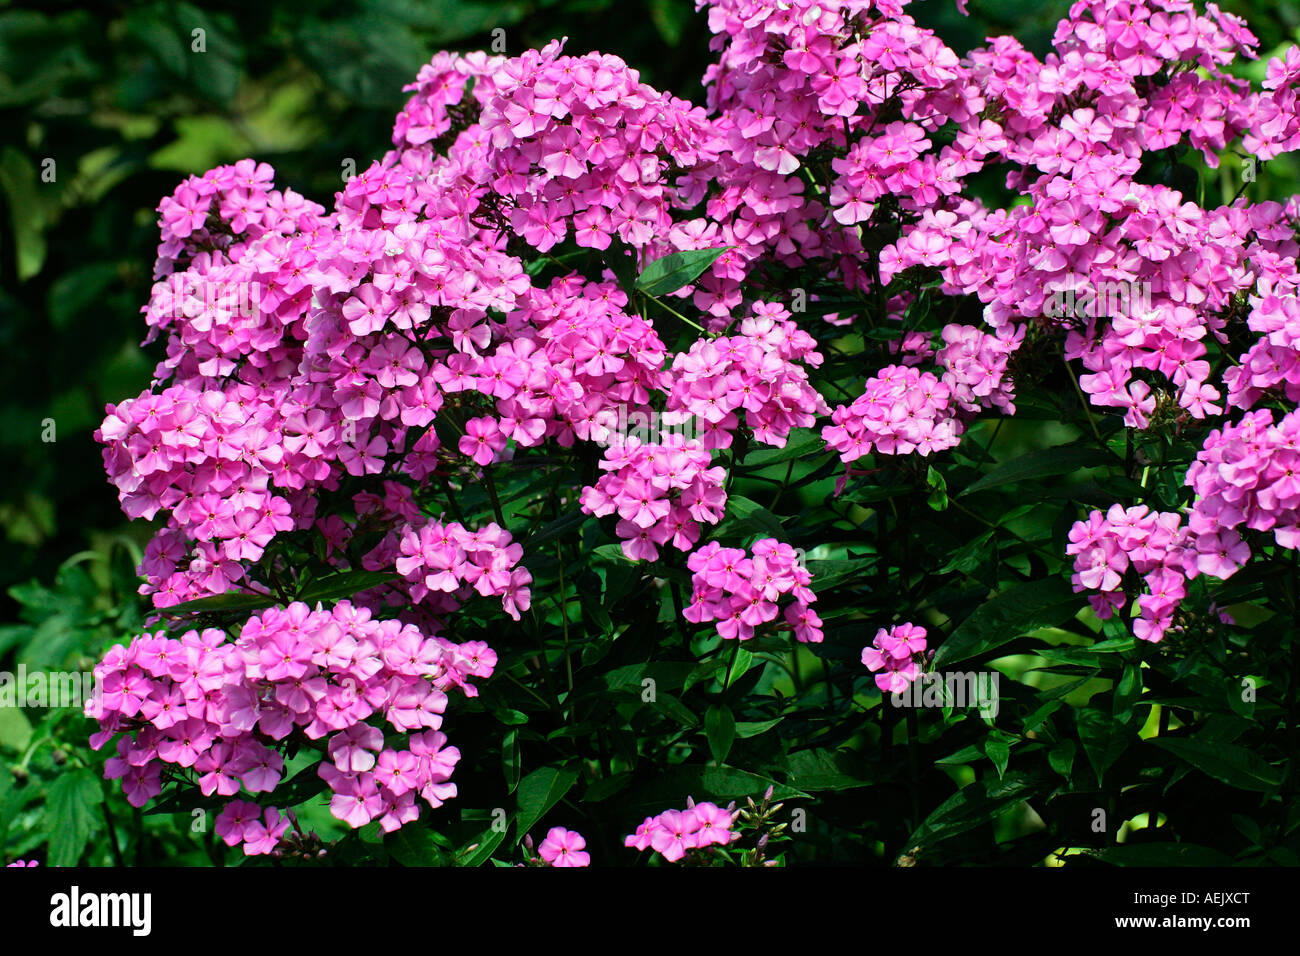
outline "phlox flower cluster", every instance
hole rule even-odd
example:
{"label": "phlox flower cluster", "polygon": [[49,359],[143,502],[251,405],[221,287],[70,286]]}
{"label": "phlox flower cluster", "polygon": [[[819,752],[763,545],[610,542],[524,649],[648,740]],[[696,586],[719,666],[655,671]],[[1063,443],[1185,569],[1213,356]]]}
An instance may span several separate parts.
{"label": "phlox flower cluster", "polygon": [[861,663],[874,673],[877,686],[883,693],[901,693],[920,676],[927,646],[927,633],[924,627],[907,622],[887,628],[879,628],[872,644],[862,650]]}
{"label": "phlox flower cluster", "polygon": [[[1138,598],[1139,616],[1133,623],[1134,633],[1143,640],[1158,641],[1173,624],[1174,614],[1186,594],[1186,563],[1190,558],[1194,571],[1197,549],[1188,547],[1188,538],[1179,513],[1155,512],[1141,505],[1126,509],[1117,503],[1104,515],[1098,511],[1092,511],[1086,521],[1076,522],[1068,533],[1067,554],[1075,556],[1073,583],[1076,591],[1090,590],[1089,600],[1099,617],[1106,618],[1127,603],[1123,578],[1130,567],[1142,578],[1147,591]],[[1240,542],[1233,533],[1227,532],[1229,538]],[[1223,578],[1232,572],[1221,568]],[[1236,545],[1229,547],[1235,557]]]}
{"label": "phlox flower cluster", "polygon": [[[728,225],[727,244],[739,241],[789,266],[829,258],[833,275],[851,289],[866,290],[875,284],[860,224],[875,220],[876,205],[885,199],[912,214],[931,209],[961,189],[961,178],[981,167],[961,140],[934,153],[931,132],[950,121],[960,130],[978,131],[985,103],[954,52],[903,12],[904,2],[857,0],[830,5],[807,0],[777,5],[761,0],[716,0],[707,5],[719,60],[705,74],[709,105],[719,112],[718,126],[727,146],[720,182],[724,187],[709,205],[710,215]],[[847,155],[832,160],[829,188],[805,189],[802,174],[811,154],[842,149]]]}
{"label": "phlox flower cluster", "polygon": [[[178,639],[147,633],[110,651],[94,671],[103,693],[87,704],[87,714],[101,725],[90,741],[97,750],[118,734],[117,755],[106,762],[106,776],[121,779],[128,801],[137,808],[162,792],[164,777],[194,782],[205,796],[272,793],[283,777],[285,760],[277,745],[297,733],[309,740],[325,739],[328,758],[319,764],[319,773],[333,792],[330,812],[356,828],[376,819],[389,832],[418,817],[417,796],[435,807],[456,794],[449,776],[460,754],[439,731],[451,689],[476,694],[469,680],[491,675],[496,656],[480,641],[463,644],[423,636],[414,626],[372,618],[370,612],[345,601],[326,611],[297,602],[250,617],[232,642],[222,630],[189,631]],[[227,816],[230,834],[244,834],[263,853],[280,821],[246,802]],[[373,716],[408,738],[405,747],[390,746]]]}
{"label": "phlox flower cluster", "polygon": [[723,486],[726,469],[711,465],[711,455],[698,439],[688,439],[678,433],[668,433],[660,443],[642,442],[634,436],[607,449],[599,466],[605,473],[594,486],[584,487],[580,497],[581,509],[598,517],[618,513],[619,519],[615,531],[622,541],[622,551],[631,560],[656,560],[660,546],[670,543],[680,551],[690,551],[699,539],[702,524],[716,524],[722,519],[726,496]]}
{"label": "phlox flower cluster", "polygon": [[902,363],[885,367],[867,381],[864,393],[847,406],[839,406],[831,413],[831,424],[822,428],[822,437],[846,464],[872,451],[889,455],[916,454],[926,456],[958,445],[965,421],[984,408],[997,408],[1009,415],[1015,412],[1013,387],[1007,374],[1008,358],[1023,341],[1024,328],[996,336],[967,325],[947,324],[941,333],[945,346],[933,355],[941,370],[939,376],[915,366],[930,350],[927,342],[915,335],[904,337],[898,345],[904,354]]}
{"label": "phlox flower cluster", "polygon": [[[439,638],[445,618],[473,595],[496,598],[515,620],[529,607],[531,575],[509,530],[430,520],[425,489],[469,479],[541,444],[608,443],[628,413],[663,408],[666,424],[701,420],[705,433],[613,441],[579,503],[585,514],[612,516],[627,558],[655,561],[666,544],[687,553],[695,590],[687,617],[742,640],[782,614],[800,641],[822,640],[807,570],[774,538],[744,549],[697,543],[724,516],[726,471],[711,460],[744,427],[761,443],[783,447],[792,429],[814,427],[846,465],[868,453],[929,456],[953,447],[975,414],[1016,411],[1010,359],[1027,339],[1061,341],[1090,404],[1120,411],[1131,429],[1244,413],[1212,433],[1186,476],[1197,497],[1187,515],[1134,508],[1094,512],[1069,532],[1075,585],[1104,617],[1138,591],[1137,635],[1157,641],[1171,626],[1189,578],[1231,576],[1251,555],[1246,532],[1271,532],[1280,547],[1300,548],[1299,418],[1256,406],[1300,400],[1300,203],[1233,201],[1208,209],[1151,176],[1151,154],[1190,145],[1212,167],[1238,147],[1263,160],[1300,147],[1300,50],[1269,62],[1261,93],[1227,69],[1259,45],[1236,16],[1184,0],[1077,0],[1041,59],[1010,37],[994,38],[962,59],[904,12],[907,0],[701,0],[718,57],[705,76],[707,109],[655,90],[613,55],[566,56],[559,41],[517,57],[440,53],[419,73],[393,129],[393,149],[346,183],[329,210],[274,185],[271,167],[247,160],[186,179],[159,206],[160,243],[144,322],[166,348],[149,391],[109,408],[96,438],[126,514],[162,523],[139,568],[156,609],[234,589],[269,595],[271,575],[298,576],[276,539],[303,531],[324,538],[323,570],[392,572],[396,583],[371,588],[326,612],[297,604],[250,618],[233,642],[222,631],[144,634],[103,658],[99,746],[121,733],[109,770],[139,807],[177,777],[224,798],[273,792],[285,769],[279,745],[293,734],[329,741],[321,768],[337,818],[394,829],[455,793],[449,777],[459,755],[439,731],[447,691],[493,671],[492,651]],[[858,398],[831,410],[812,378],[823,362],[815,339],[785,306],[757,301],[759,289],[797,270],[884,307],[900,334]],[[705,314],[708,335],[674,353],[624,291],[627,276],[675,250],[726,249],[697,280],[675,292]],[[920,674],[926,631],[909,623],[881,630],[862,656],[883,691],[905,687]],[[278,811],[238,798],[223,812],[222,838],[267,853],[285,833]],[[948,323],[938,340],[901,322],[923,294],[977,299],[984,327]],[[678,860],[702,827],[698,806],[647,820],[634,839]],[[604,271],[534,283],[534,263],[567,241],[596,252]],[[965,194],[967,178],[998,165],[1021,201],[999,210]],[[1060,311],[1062,291],[1083,290],[1093,307]],[[1210,352],[1244,349],[1217,378]],[[389,746],[375,716],[408,739]],[[849,305],[827,321],[848,328],[855,314]]]}
{"label": "phlox flower cluster", "polygon": [[924,456],[953,447],[959,443],[960,426],[954,413],[951,389],[932,373],[901,365],[890,365],[867,380],[865,391],[850,405],[836,407],[831,416],[832,424],[824,427],[821,434],[827,446],[839,452],[841,460],[847,464],[873,451],[890,455],[918,454]]}
{"label": "phlox flower cluster", "polygon": [[677,862],[693,850],[702,850],[714,845],[724,846],[739,839],[741,835],[731,829],[734,819],[732,812],[707,802],[697,803],[688,798],[688,807],[683,810],[667,810],[655,816],[647,817],[634,833],[626,837],[624,845],[641,851],[652,849],[670,863]]}
{"label": "phlox flower cluster", "polygon": [[1275,281],[1263,280],[1259,283],[1261,294],[1249,296],[1248,302],[1251,307],[1247,322],[1248,327],[1261,336],[1240,358],[1240,363],[1225,370],[1223,376],[1227,389],[1226,401],[1228,405],[1249,409],[1268,397],[1281,397],[1292,403],[1300,401],[1300,301],[1296,298],[1300,287],[1300,276],[1279,276]]}
{"label": "phlox flower cluster", "polygon": [[487,356],[455,354],[431,373],[441,394],[474,393],[491,403],[492,414],[470,418],[457,447],[482,467],[506,457],[509,440],[521,448],[534,447],[551,438],[562,446],[571,446],[576,438],[603,442],[618,422],[619,407],[645,405],[652,392],[663,391],[665,349],[652,324],[642,317],[626,315],[627,295],[613,282],[592,283],[575,276],[556,280],[546,289],[537,289],[521,299],[518,319],[531,324]]}
{"label": "phlox flower cluster", "polygon": [[[401,603],[428,604],[435,611],[443,613],[453,610],[474,594],[484,597],[499,596],[504,610],[516,621],[531,605],[531,573],[519,564],[523,549],[508,532],[493,522],[475,531],[469,531],[457,522],[441,523],[422,519],[403,524],[392,532],[383,544],[367,555],[364,563],[374,568],[393,566],[406,581],[405,593],[410,599]],[[398,557],[392,557],[395,541]]]}
{"label": "phlox flower cluster", "polygon": [[291,825],[288,817],[282,817],[277,807],[269,807],[264,810],[256,803],[240,800],[233,800],[224,807],[217,817],[214,828],[217,835],[229,848],[239,845],[247,856],[272,854]]}
{"label": "phlox flower cluster", "polygon": [[1260,532],[1271,532],[1278,545],[1290,549],[1300,548],[1300,412],[1292,411],[1275,422],[1271,410],[1261,409],[1246,413],[1241,420],[1211,432],[1187,473],[1186,482],[1198,495],[1188,517],[1188,526],[1196,535],[1231,534],[1231,530],[1243,527]]}
{"label": "phlox flower cluster", "polygon": [[[810,586],[813,576],[800,562],[798,555],[792,547],[773,538],[765,538],[754,542],[751,554],[740,548],[725,548],[713,540],[695,551],[686,560],[692,573],[692,598],[682,615],[692,623],[717,622],[716,629],[723,638],[745,640],[752,638],[757,628],[781,616],[800,642],[819,643],[824,639],[820,619],[811,606],[816,597]],[[781,612],[778,602],[787,593],[794,598]]]}
{"label": "phlox flower cluster", "polygon": [[[1255,41],[1240,20],[1209,5],[1205,15],[1181,0],[1151,4],[1080,1],[1059,25],[1052,52],[1041,62],[1011,38],[1001,37],[969,55],[969,74],[983,100],[998,107],[994,115],[957,137],[970,151],[998,156],[1018,167],[1007,179],[1033,202],[993,212],[965,199],[926,213],[881,255],[883,279],[913,265],[939,269],[944,291],[979,295],[988,323],[1001,330],[1017,323],[1064,324],[1067,329],[1066,356],[1086,366],[1080,384],[1094,405],[1122,409],[1130,427],[1147,428],[1164,392],[1172,393],[1174,407],[1193,419],[1223,412],[1223,392],[1211,379],[1207,342],[1225,343],[1223,314],[1238,293],[1288,271],[1284,264],[1296,254],[1293,233],[1283,205],[1242,200],[1206,211],[1169,186],[1134,182],[1144,152],[1174,147],[1185,138],[1217,167],[1218,152],[1257,123],[1255,94],[1221,69],[1239,52],[1252,56]],[[1078,287],[1097,303],[1086,315],[1051,319],[1050,297]],[[1147,78],[1168,69],[1169,82],[1154,86]],[[1258,138],[1246,137],[1247,148],[1261,155]]]}
{"label": "phlox flower cluster", "polygon": [[1094,592],[1088,598],[1101,618],[1125,605],[1124,575],[1131,566],[1143,579],[1145,590],[1138,598],[1139,616],[1134,622],[1134,633],[1143,640],[1158,641],[1173,624],[1173,615],[1186,594],[1185,581],[1201,574],[1227,580],[1249,560],[1252,552],[1240,529],[1271,533],[1280,548],[1300,549],[1300,413],[1291,412],[1275,424],[1270,409],[1249,411],[1240,421],[1211,432],[1185,480],[1197,495],[1188,515],[1152,512],[1143,505],[1126,509],[1116,504],[1104,516],[1097,510],[1071,528],[1067,553],[1075,556],[1074,590]]}
{"label": "phlox flower cluster", "polygon": [[694,416],[706,424],[702,441],[705,448],[730,448],[742,412],[757,441],[783,448],[791,428],[812,426],[818,416],[830,412],[820,394],[809,384],[807,372],[798,363],[819,367],[823,357],[815,351],[816,341],[789,319],[789,312],[779,305],[755,303],[753,316],[743,319],[737,335],[700,340],[674,359],[666,418]]}

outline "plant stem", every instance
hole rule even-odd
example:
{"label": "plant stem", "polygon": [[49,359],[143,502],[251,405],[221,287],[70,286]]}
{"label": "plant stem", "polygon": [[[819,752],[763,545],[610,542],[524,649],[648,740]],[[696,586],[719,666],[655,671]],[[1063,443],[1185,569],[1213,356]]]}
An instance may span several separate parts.
{"label": "plant stem", "polygon": [[692,327],[701,332],[707,332],[704,328],[675,310],[657,297],[648,293],[644,293],[648,299],[654,302],[667,311]]}

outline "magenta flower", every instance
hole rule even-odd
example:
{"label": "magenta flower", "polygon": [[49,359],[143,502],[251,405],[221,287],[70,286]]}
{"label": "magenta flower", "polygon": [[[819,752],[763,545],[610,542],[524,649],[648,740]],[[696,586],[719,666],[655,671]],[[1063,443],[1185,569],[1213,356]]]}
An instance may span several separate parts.
{"label": "magenta flower", "polygon": [[539,855],[547,864],[557,867],[585,867],[589,865],[589,856],[584,850],[586,845],[584,839],[579,833],[559,827],[553,827],[539,846]]}

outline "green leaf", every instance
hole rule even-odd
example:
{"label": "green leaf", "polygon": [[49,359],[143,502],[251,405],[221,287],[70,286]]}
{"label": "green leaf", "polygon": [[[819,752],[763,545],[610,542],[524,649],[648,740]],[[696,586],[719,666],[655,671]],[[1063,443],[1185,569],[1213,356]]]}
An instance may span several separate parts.
{"label": "green leaf", "polygon": [[625,554],[622,549],[621,545],[611,543],[598,546],[592,550],[593,555],[613,562],[617,565],[623,565],[630,566],[634,564]]}
{"label": "green leaf", "polygon": [[78,863],[92,832],[98,828],[99,818],[98,811],[102,798],[100,782],[93,771],[85,768],[62,773],[49,787],[44,812],[44,824],[49,833],[48,866],[71,867]]}
{"label": "green leaf", "polygon": [[1183,843],[1164,842],[1158,843],[1123,845],[1088,851],[1087,855],[1118,866],[1153,867],[1176,866],[1205,867],[1223,867],[1232,865],[1232,858],[1217,850],[1205,846]]}
{"label": "green leaf", "polygon": [[518,809],[516,843],[520,842],[529,831],[572,787],[579,777],[579,771],[576,765],[561,767],[543,767],[531,773],[520,782],[517,793],[517,805]]}
{"label": "green leaf", "polygon": [[603,801],[627,788],[631,784],[634,775],[629,771],[623,771],[600,779],[591,784],[583,793],[582,800],[583,804]]}
{"label": "green leaf", "polygon": [[1004,776],[1009,761],[1010,749],[1010,744],[1007,739],[991,734],[984,743],[984,753],[997,769],[999,780]]}
{"label": "green leaf", "polygon": [[1019,585],[996,595],[973,612],[936,651],[933,665],[937,668],[963,661],[997,647],[1040,627],[1058,625],[1074,617],[1080,606],[1080,599],[1063,579],[1052,577]]}
{"label": "green leaf", "polygon": [[926,502],[932,510],[941,511],[947,510],[948,505],[948,499],[946,482],[941,473],[936,470],[931,466],[927,467],[926,485],[930,492]]}
{"label": "green leaf", "polygon": [[521,771],[521,755],[518,743],[518,728],[512,728],[503,735],[502,750],[502,761],[503,773],[507,787],[507,793],[514,793],[519,784]]}
{"label": "green leaf", "polygon": [[1007,774],[998,781],[976,781],[946,800],[910,835],[906,843],[905,852],[923,850],[980,825],[992,822],[993,818],[1012,806],[1031,797],[1044,788],[1045,780],[1037,774],[1016,771]]}
{"label": "green leaf", "polygon": [[683,32],[690,20],[691,8],[674,0],[650,0],[649,5],[650,18],[660,36],[668,47],[675,48],[680,44]]}
{"label": "green leaf", "polygon": [[670,717],[685,726],[693,729],[700,727],[700,720],[679,698],[663,691],[657,691],[655,696],[649,703],[653,709]]}
{"label": "green leaf", "polygon": [[311,605],[349,598],[358,593],[396,579],[392,571],[379,571],[353,570],[327,576],[311,583],[295,596],[295,600]]}
{"label": "green leaf", "polygon": [[495,826],[490,828],[465,847],[457,856],[457,865],[465,867],[477,867],[486,862],[505,839],[508,828],[508,820],[505,826],[499,827]]}
{"label": "green leaf", "polygon": [[20,282],[32,277],[41,271],[47,251],[45,236],[46,215],[44,203],[42,189],[36,167],[26,155],[11,146],[6,146],[0,156],[0,190],[10,211],[10,224],[16,253],[6,251],[6,255],[14,254],[17,262],[17,277]]}
{"label": "green leaf", "polygon": [[736,734],[735,720],[730,707],[724,704],[713,704],[707,710],[704,723],[709,746],[714,759],[719,765],[724,763],[734,742]]}
{"label": "green leaf", "polygon": [[1222,741],[1207,741],[1194,738],[1186,739],[1160,737],[1151,739],[1151,743],[1171,753],[1210,776],[1238,789],[1262,792],[1270,790],[1280,785],[1282,781],[1281,773],[1251,750]]}
{"label": "green leaf", "polygon": [[742,647],[736,647],[734,661],[729,663],[728,670],[722,672],[725,683],[724,690],[728,690],[732,687],[748,672],[754,661],[753,653]]}
{"label": "green leaf", "polygon": [[787,766],[788,779],[792,785],[806,791],[841,790],[869,786],[874,780],[866,764],[859,755],[850,751],[818,748],[798,751],[789,755]]}
{"label": "green leaf", "polygon": [[1099,786],[1101,786],[1105,772],[1123,754],[1135,736],[1125,725],[1102,711],[1090,707],[1075,712],[1076,724],[1083,749],[1094,769]]}
{"label": "green leaf", "polygon": [[1021,481],[1072,473],[1087,468],[1099,467],[1114,463],[1116,459],[1095,448],[1075,445],[1068,445],[1036,450],[997,466],[961,491],[956,497],[961,497],[994,487]]}
{"label": "green leaf", "polygon": [[789,433],[786,444],[779,448],[771,447],[757,448],[748,453],[739,469],[747,472],[794,459],[805,460],[821,454],[826,451],[826,445],[819,433],[807,428],[795,428]]}
{"label": "green leaf", "polygon": [[384,839],[384,847],[391,857],[405,867],[422,867],[443,865],[447,860],[450,845],[445,838],[428,827],[408,825],[386,835]]}
{"label": "green leaf", "polygon": [[955,570],[968,573],[973,571],[990,556],[990,542],[994,534],[994,530],[989,530],[973,539],[952,552],[948,561],[933,573],[940,574],[946,574]]}
{"label": "green leaf", "polygon": [[771,720],[754,722],[740,721],[736,722],[736,736],[741,739],[745,739],[761,735],[782,722],[785,717],[779,717]]}
{"label": "green leaf", "polygon": [[192,614],[231,611],[239,611],[259,609],[271,607],[279,603],[277,598],[269,595],[261,595],[238,591],[230,591],[225,593],[181,603],[160,609],[159,613],[167,616],[180,617]]}
{"label": "green leaf", "polygon": [[780,539],[785,538],[785,532],[778,517],[760,505],[747,498],[740,496],[729,496],[727,502],[728,515],[737,519],[748,530]]}
{"label": "green leaf", "polygon": [[275,790],[275,805],[282,809],[292,808],[314,798],[326,789],[326,782],[319,774],[319,764],[310,764],[299,771],[288,781]]}
{"label": "green leaf", "polygon": [[810,559],[805,562],[805,567],[814,578],[809,588],[816,593],[829,589],[863,575],[873,564],[875,558],[859,558],[857,559]]}
{"label": "green leaf", "polygon": [[120,267],[117,262],[92,262],[70,271],[52,283],[47,299],[47,308],[51,324],[56,331],[66,334],[73,320],[83,313],[102,306],[106,290],[121,279]]}
{"label": "green leaf", "polygon": [[31,724],[20,707],[0,706],[0,749],[5,749],[15,753],[20,753],[25,750],[30,740],[32,732]]}
{"label": "green leaf", "polygon": [[973,764],[982,756],[983,752],[980,748],[974,745],[968,745],[945,757],[934,761],[936,766],[960,766]]}
{"label": "green leaf", "polygon": [[1130,662],[1125,665],[1124,672],[1115,687],[1113,698],[1113,715],[1120,720],[1125,720],[1131,713],[1142,694],[1143,684],[1140,664],[1136,662]]}
{"label": "green leaf", "polygon": [[1070,778],[1072,766],[1078,748],[1075,741],[1065,737],[1054,744],[1048,754],[1048,762],[1052,769],[1066,779]]}
{"label": "green leaf", "polygon": [[649,263],[637,279],[635,288],[649,295],[658,297],[674,292],[691,283],[733,246],[714,249],[690,250],[673,253]]}

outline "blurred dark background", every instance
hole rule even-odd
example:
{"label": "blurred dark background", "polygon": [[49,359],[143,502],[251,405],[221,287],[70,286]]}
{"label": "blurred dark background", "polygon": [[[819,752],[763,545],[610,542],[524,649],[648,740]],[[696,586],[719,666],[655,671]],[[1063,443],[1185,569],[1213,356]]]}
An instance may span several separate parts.
{"label": "blurred dark background", "polygon": [[[0,2],[0,456],[0,663],[49,664],[123,636],[139,617],[132,570],[151,527],[124,521],[92,438],[106,404],[134,396],[148,386],[162,343],[139,347],[157,237],[154,208],[182,177],[249,156],[273,164],[278,182],[330,207],[346,159],[362,169],[387,148],[394,115],[407,97],[401,90],[437,49],[488,49],[495,29],[503,29],[509,55],[566,35],[571,54],[596,50],[621,56],[653,86],[702,102],[701,76],[709,60],[707,18],[688,0],[301,0],[289,3],[239,1],[201,6],[180,2]],[[970,0],[971,17],[960,16],[951,0],[920,0],[908,11],[962,54],[991,35],[1010,32],[1041,56],[1057,21],[1069,7],[1065,0]],[[1247,17],[1266,57],[1294,38],[1300,17],[1294,2],[1226,2],[1220,5]],[[201,30],[204,50],[195,53],[195,30]],[[1262,61],[1242,73],[1262,77]]]}

